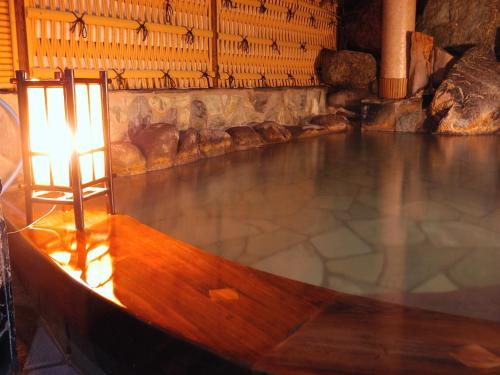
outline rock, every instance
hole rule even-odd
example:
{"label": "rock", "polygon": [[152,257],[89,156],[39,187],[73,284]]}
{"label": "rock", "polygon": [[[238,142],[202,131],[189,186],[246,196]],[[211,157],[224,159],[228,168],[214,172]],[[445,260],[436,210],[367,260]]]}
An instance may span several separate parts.
{"label": "rock", "polygon": [[253,125],[254,130],[260,135],[265,142],[270,143],[279,143],[286,142],[290,140],[292,136],[289,130],[284,126],[272,121],[267,121],[259,124]]}
{"label": "rock", "polygon": [[213,129],[200,129],[199,132],[199,149],[202,156],[207,158],[222,155],[231,151],[232,151],[232,140],[230,135],[223,130]]}
{"label": "rock", "polygon": [[395,131],[398,119],[410,113],[422,111],[422,98],[414,98],[412,99],[397,100],[379,99],[375,99],[363,101],[363,118],[362,129],[365,130],[390,131]]}
{"label": "rock", "polygon": [[175,126],[167,124],[155,124],[147,127],[136,132],[131,141],[140,148],[146,159],[147,170],[153,170],[167,168],[173,165],[177,151],[179,137],[179,133],[175,127]]}
{"label": "rock", "polygon": [[415,133],[424,131],[424,125],[426,118],[426,111],[417,111],[409,113],[403,115],[396,120],[396,125],[395,130],[398,132],[406,132]]}
{"label": "rock", "polygon": [[431,104],[430,112],[437,127],[437,133],[464,134],[488,134],[497,132],[500,127],[500,66],[491,50],[483,47],[475,47],[468,51],[451,69],[447,77],[439,87]]}
{"label": "rock", "polygon": [[421,18],[419,21],[417,29],[434,37],[435,45],[448,49],[452,49],[459,53],[463,53],[465,49],[473,45],[484,45],[493,50],[495,47],[495,41],[497,30],[500,25],[500,0],[428,0]]}
{"label": "rock", "polygon": [[294,126],[290,126],[286,127],[290,130],[293,138],[300,139],[314,137],[330,133],[327,127],[319,125],[308,124],[310,125]]}
{"label": "rock", "polygon": [[201,153],[199,149],[199,139],[198,130],[191,128],[179,132],[179,140],[177,153],[175,161],[175,164],[178,165],[190,163],[196,161],[201,158]]}
{"label": "rock", "polygon": [[[127,111],[127,116],[121,115],[128,120],[128,135],[130,140],[134,137],[136,133],[142,129],[146,128],[151,125],[152,111],[146,96],[140,95],[133,99],[131,103],[129,103],[126,109]],[[115,133],[111,130],[111,134]],[[118,135],[114,136],[118,138]],[[115,109],[115,111],[119,109]]]}
{"label": "rock", "polygon": [[341,132],[347,130],[349,123],[348,119],[346,117],[337,115],[328,114],[326,115],[319,115],[314,117],[310,119],[310,123],[314,125],[319,125],[326,128],[330,132]]}
{"label": "rock", "polygon": [[338,107],[347,109],[351,111],[355,111],[359,112],[361,109],[361,100],[368,98],[373,97],[369,90],[365,88],[360,88],[356,89],[348,89],[342,90],[329,94],[327,98],[327,105],[333,107]]}
{"label": "rock", "polygon": [[382,0],[359,0],[357,1],[348,1],[343,4],[345,8],[345,13],[343,19],[344,30],[341,35],[346,39],[344,41],[349,49],[358,50],[374,53],[379,53],[381,48],[381,38]]}
{"label": "rock", "polygon": [[348,118],[349,119],[354,119],[359,118],[359,114],[340,107],[334,107],[328,106],[327,109],[327,113],[329,114],[336,115]]}
{"label": "rock", "polygon": [[138,147],[129,142],[117,142],[115,143],[111,143],[111,152],[112,172],[118,175],[132,175],[144,173],[146,170],[146,160]]}
{"label": "rock", "polygon": [[442,82],[446,77],[449,71],[456,60],[454,56],[450,54],[441,48],[434,48],[433,55],[433,70],[431,78],[432,84],[433,87],[437,88]]}
{"label": "rock", "polygon": [[202,128],[206,127],[208,119],[208,113],[207,108],[204,102],[196,99],[191,102],[191,107],[190,126],[196,128]]}
{"label": "rock", "polygon": [[425,34],[417,32],[412,32],[410,39],[411,43],[410,54],[411,54],[409,72],[409,88],[411,96],[422,94],[424,89],[428,87],[433,70],[433,59],[434,55],[433,46],[433,38]]}
{"label": "rock", "polygon": [[236,150],[244,150],[261,146],[263,145],[263,140],[259,135],[252,127],[246,126],[238,126],[227,129],[226,132],[232,137],[233,145]]}
{"label": "rock", "polygon": [[372,81],[376,79],[376,74],[377,68],[375,59],[371,54],[344,50],[339,51],[323,50],[320,57],[321,75],[323,82],[334,87],[345,88],[367,88]]}

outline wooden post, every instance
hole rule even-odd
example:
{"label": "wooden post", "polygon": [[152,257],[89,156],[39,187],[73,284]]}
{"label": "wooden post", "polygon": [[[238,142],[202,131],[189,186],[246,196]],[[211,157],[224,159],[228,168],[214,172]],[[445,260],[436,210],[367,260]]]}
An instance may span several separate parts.
{"label": "wooden post", "polygon": [[25,12],[25,7],[24,0],[14,0],[14,12],[16,28],[17,44],[17,51],[12,52],[18,54],[19,67],[17,69],[22,70],[29,72],[29,58],[28,51],[27,34]]}
{"label": "wooden post", "polygon": [[219,78],[218,55],[218,23],[217,8],[218,8],[217,4],[218,0],[211,0],[211,20],[213,33],[212,46],[212,71],[214,72],[213,85],[214,89],[219,87]]}

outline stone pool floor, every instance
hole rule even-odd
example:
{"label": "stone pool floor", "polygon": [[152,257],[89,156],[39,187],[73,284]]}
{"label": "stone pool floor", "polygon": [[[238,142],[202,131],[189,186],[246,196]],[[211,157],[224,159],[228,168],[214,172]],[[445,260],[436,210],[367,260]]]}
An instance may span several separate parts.
{"label": "stone pool floor", "polygon": [[170,235],[228,259],[275,274],[349,293],[447,312],[500,321],[500,136],[464,137],[441,137],[405,134],[365,133],[353,132],[328,136],[232,154],[150,174],[115,179],[115,187],[118,210]]}

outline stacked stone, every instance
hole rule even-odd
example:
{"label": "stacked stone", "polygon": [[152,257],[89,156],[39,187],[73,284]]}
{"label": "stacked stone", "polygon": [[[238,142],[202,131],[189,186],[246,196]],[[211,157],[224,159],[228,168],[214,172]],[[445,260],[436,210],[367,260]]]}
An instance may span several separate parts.
{"label": "stacked stone", "polygon": [[154,124],[137,130],[130,136],[131,142],[121,142],[113,143],[111,152],[113,172],[119,175],[129,175],[167,168],[178,165],[194,162],[200,159],[222,155],[230,152],[246,150],[263,146],[268,144],[288,142],[293,139],[299,139],[346,131],[348,128],[349,122],[347,118],[335,115],[317,115],[305,121],[302,125],[286,126],[273,121],[256,122],[248,125],[230,127],[226,129],[200,129],[190,128],[179,131],[174,125],[162,123]]}

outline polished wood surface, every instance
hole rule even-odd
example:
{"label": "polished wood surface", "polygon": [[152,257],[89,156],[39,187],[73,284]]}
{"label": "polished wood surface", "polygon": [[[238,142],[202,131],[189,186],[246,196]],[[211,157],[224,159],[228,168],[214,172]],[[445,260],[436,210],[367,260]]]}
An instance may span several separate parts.
{"label": "polished wood surface", "polygon": [[[109,367],[111,373],[148,373],[242,373],[246,371],[279,374],[446,374],[500,373],[500,324],[393,305],[360,297],[350,296],[286,279],[239,265],[202,251],[150,228],[127,216],[92,212],[86,213],[86,230],[84,234],[74,231],[72,214],[56,211],[33,228],[21,232],[11,241],[14,261],[36,288],[45,289],[42,299],[48,300],[47,305],[59,310],[66,325],[77,327],[76,334],[90,337],[103,353],[114,348],[113,358],[132,356],[131,347],[148,347],[147,367],[134,366]],[[211,361],[217,365],[197,367],[205,370],[182,370],[178,365],[172,371],[172,361],[192,362],[191,349],[203,351],[197,354],[200,362]],[[135,337],[117,351],[119,335],[124,328],[129,329],[122,337]],[[23,225],[15,211],[7,211],[14,228]],[[165,363],[166,353],[170,353],[168,371]],[[225,364],[238,366],[222,369]],[[98,354],[97,359],[110,355]]]}

